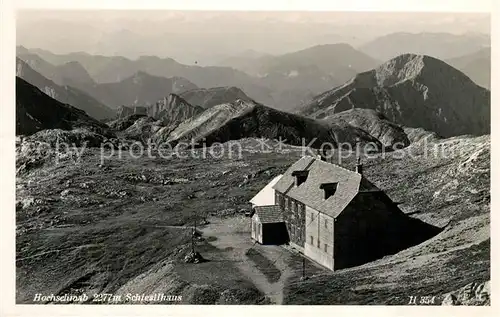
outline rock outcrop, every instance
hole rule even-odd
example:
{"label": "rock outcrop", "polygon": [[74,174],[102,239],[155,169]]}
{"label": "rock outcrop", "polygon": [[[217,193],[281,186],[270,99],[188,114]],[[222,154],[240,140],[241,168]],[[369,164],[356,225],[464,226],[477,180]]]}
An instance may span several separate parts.
{"label": "rock outcrop", "polygon": [[491,301],[490,281],[479,283],[470,283],[459,289],[453,292],[451,292],[445,295],[441,305],[453,306],[457,305],[478,306],[486,306],[490,305]]}
{"label": "rock outcrop", "polygon": [[144,116],[148,115],[148,107],[136,106],[132,106],[130,107],[121,105],[117,110],[116,113],[116,118],[119,119],[127,117],[133,115],[140,115]]}
{"label": "rock outcrop", "polygon": [[225,103],[230,103],[235,101],[238,99],[245,101],[249,101],[252,99],[246,95],[242,90],[236,87],[216,87],[207,89],[203,88],[195,89],[184,92],[179,95],[189,103],[189,104],[199,106],[205,109],[213,107],[213,106]]}
{"label": "rock outcrop", "polygon": [[166,124],[179,123],[187,119],[192,117],[197,114],[202,112],[204,109],[198,106],[193,106],[181,97],[175,94],[169,94],[168,96],[158,101],[147,109],[148,116],[161,120]]}
{"label": "rock outcrop", "polygon": [[196,116],[183,122],[169,134],[165,141],[175,144],[179,142],[203,142],[207,145],[217,142],[223,142],[252,137],[282,140],[285,143],[296,145],[310,145],[314,148],[326,143],[336,148],[340,142],[347,142],[354,146],[357,139],[361,138],[363,142],[373,142],[381,149],[380,142],[361,129],[356,128],[346,123],[331,124],[276,110],[262,105],[253,101],[236,100],[230,103],[221,104],[208,109]]}
{"label": "rock outcrop", "polygon": [[336,113],[323,119],[333,123],[335,122],[344,121],[353,126],[363,130],[381,142],[386,148],[402,148],[409,145],[410,141],[403,128],[394,123],[389,121],[383,114],[371,109],[354,109]]}

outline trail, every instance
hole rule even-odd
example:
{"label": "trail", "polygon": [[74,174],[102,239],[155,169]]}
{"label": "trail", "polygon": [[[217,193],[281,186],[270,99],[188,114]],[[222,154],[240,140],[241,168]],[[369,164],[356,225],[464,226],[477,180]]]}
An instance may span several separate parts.
{"label": "trail", "polygon": [[[275,304],[283,304],[283,292],[285,281],[291,276],[292,271],[285,261],[289,255],[288,251],[278,246],[262,246],[255,244],[250,235],[250,219],[242,217],[235,217],[224,219],[211,219],[209,224],[200,229],[205,237],[211,236],[217,239],[209,243],[215,247],[224,251],[225,259],[234,262],[243,275],[247,277],[262,292]],[[257,248],[259,252],[273,262],[281,273],[280,279],[274,283],[269,282],[267,278],[263,273],[245,253],[251,248]]]}

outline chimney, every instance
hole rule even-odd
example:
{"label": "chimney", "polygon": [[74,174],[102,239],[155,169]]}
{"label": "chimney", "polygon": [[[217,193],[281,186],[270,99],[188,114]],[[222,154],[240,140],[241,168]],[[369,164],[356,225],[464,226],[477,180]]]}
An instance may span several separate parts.
{"label": "chimney", "polygon": [[356,166],[356,172],[362,175],[363,171],[363,165],[361,164],[361,160],[359,156],[358,155]]}
{"label": "chimney", "polygon": [[298,171],[294,171],[292,172],[292,176],[295,177],[295,186],[298,186],[305,182],[307,179],[309,171],[304,170],[300,170]]}
{"label": "chimney", "polygon": [[317,153],[317,159],[318,159],[322,161],[326,161],[326,154],[327,154],[325,150],[321,151],[319,148],[317,151],[318,155]]}
{"label": "chimney", "polygon": [[337,189],[337,187],[338,183],[334,182],[336,183],[324,183],[320,185],[320,189],[323,189],[324,191],[324,198],[325,200],[334,195]]}

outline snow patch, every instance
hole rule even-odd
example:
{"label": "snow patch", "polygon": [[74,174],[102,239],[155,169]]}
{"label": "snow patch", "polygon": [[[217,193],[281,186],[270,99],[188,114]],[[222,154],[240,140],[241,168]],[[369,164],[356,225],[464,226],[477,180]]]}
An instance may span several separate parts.
{"label": "snow patch", "polygon": [[55,99],[56,98],[56,94],[55,90],[51,87],[45,86],[43,90],[44,93],[51,97]]}

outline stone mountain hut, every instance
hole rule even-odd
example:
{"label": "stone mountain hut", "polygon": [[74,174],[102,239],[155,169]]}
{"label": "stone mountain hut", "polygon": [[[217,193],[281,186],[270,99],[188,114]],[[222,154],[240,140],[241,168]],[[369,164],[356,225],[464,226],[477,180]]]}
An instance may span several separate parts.
{"label": "stone mountain hut", "polygon": [[[310,156],[304,156],[296,162],[278,179],[273,180],[274,201],[266,199],[264,203],[268,205],[254,207],[255,212],[252,218],[252,238],[262,244],[271,243],[275,240],[279,242],[286,239],[290,245],[312,260],[332,270],[355,266],[374,260],[388,254],[392,254],[430,238],[441,231],[441,229],[405,215],[387,195],[363,176],[362,165],[358,162],[355,170],[349,170]],[[280,222],[286,225],[283,233],[279,228]],[[268,183],[265,191],[270,191]],[[272,202],[276,206],[270,206]],[[280,233],[282,237],[276,237]]]}

